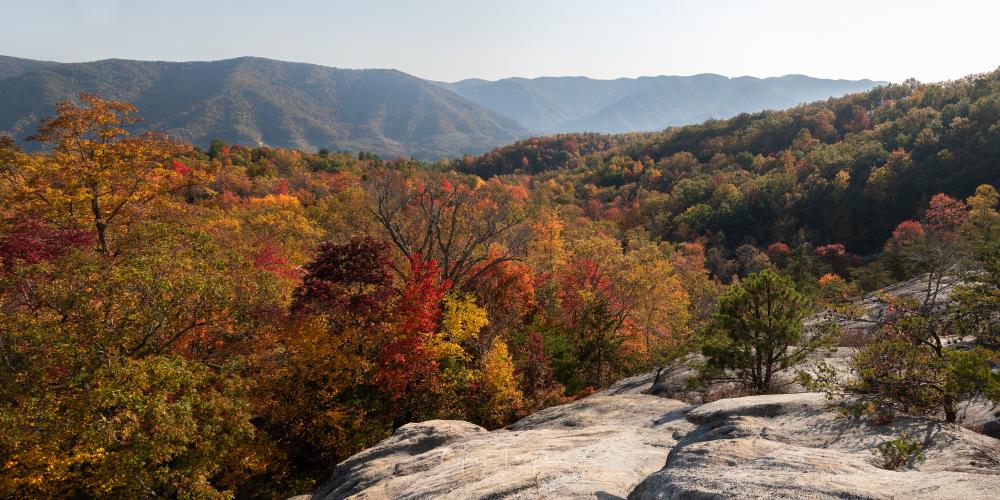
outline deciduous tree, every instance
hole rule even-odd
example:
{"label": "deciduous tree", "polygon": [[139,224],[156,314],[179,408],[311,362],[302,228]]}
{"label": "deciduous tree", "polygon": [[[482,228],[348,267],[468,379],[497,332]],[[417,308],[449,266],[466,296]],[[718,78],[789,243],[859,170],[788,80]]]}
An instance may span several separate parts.
{"label": "deciduous tree", "polygon": [[15,153],[17,158],[0,171],[0,177],[5,185],[1,191],[15,210],[63,226],[74,226],[86,223],[94,230],[100,252],[110,254],[114,225],[122,219],[129,219],[134,209],[165,194],[205,180],[203,175],[184,169],[177,169],[168,161],[187,151],[188,147],[159,134],[148,133],[132,136],[127,128],[139,121],[134,106],[125,102],[106,100],[95,95],[83,93],[79,98],[83,106],[68,101],[57,104],[56,117],[44,121],[33,139],[51,146],[51,152],[46,154]]}

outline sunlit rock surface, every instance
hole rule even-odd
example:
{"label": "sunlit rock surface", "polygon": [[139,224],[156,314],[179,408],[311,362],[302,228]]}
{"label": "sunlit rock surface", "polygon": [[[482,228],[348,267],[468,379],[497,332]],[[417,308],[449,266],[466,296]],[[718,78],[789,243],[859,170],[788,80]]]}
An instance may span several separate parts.
{"label": "sunlit rock surface", "polygon": [[[1000,440],[952,424],[903,416],[886,425],[873,425],[869,420],[845,417],[820,393],[797,393],[724,399],[697,406],[648,394],[656,374],[650,374],[621,381],[603,392],[566,405],[545,409],[502,430],[489,432],[468,422],[438,420],[405,425],[392,437],[338,465],[330,480],[314,494],[314,498],[633,498],[995,498],[1000,488]],[[883,469],[871,449],[903,432],[923,443],[925,460],[913,461],[895,472]]]}

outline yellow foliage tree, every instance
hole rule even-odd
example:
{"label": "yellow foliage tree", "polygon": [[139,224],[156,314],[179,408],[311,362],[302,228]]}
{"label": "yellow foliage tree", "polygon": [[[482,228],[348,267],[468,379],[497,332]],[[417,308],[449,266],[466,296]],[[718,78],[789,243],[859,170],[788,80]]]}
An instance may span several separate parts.
{"label": "yellow foliage tree", "polygon": [[250,198],[236,208],[234,213],[239,219],[248,235],[259,243],[266,243],[278,246],[285,257],[297,266],[307,260],[313,248],[322,238],[323,232],[314,221],[310,220],[298,199],[289,195],[269,195],[258,198]]}
{"label": "yellow foliage tree", "polygon": [[451,293],[444,297],[442,302],[443,312],[440,331],[436,340],[437,344],[436,348],[440,358],[452,358],[462,360],[468,360],[468,355],[461,345],[476,336],[489,322],[486,311],[476,304],[472,295]]}
{"label": "yellow foliage tree", "polygon": [[128,103],[103,99],[95,95],[82,93],[79,98],[83,105],[79,106],[69,101],[57,104],[56,117],[44,121],[32,139],[52,146],[51,152],[43,154],[16,152],[16,158],[0,171],[4,200],[9,207],[32,218],[40,217],[51,223],[76,226],[89,225],[94,228],[101,253],[110,254],[113,225],[130,217],[137,208],[163,195],[206,180],[206,176],[175,160],[167,163],[190,148],[161,135],[150,133],[132,136],[127,128],[140,120],[135,114],[136,108]]}
{"label": "yellow foliage tree", "polygon": [[479,410],[481,423],[487,427],[498,427],[506,424],[512,419],[523,404],[523,396],[517,385],[513,363],[506,344],[498,338],[493,341],[492,347],[483,357],[480,363],[478,380],[482,397],[482,401]]}

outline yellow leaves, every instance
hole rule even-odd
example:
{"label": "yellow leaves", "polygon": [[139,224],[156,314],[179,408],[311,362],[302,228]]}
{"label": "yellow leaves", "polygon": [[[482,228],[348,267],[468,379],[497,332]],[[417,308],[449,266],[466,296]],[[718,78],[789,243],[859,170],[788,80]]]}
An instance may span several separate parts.
{"label": "yellow leaves", "polygon": [[[246,390],[234,378],[225,380],[203,365],[168,356],[155,356],[141,359],[115,360],[86,368],[87,385],[72,384],[24,398],[18,408],[0,408],[0,447],[7,456],[0,479],[0,497],[61,497],[72,491],[78,496],[146,497],[152,492],[165,496],[183,496],[197,488],[207,497],[225,495],[214,489],[208,480],[222,470],[237,474],[247,466],[247,458],[256,455],[248,405],[240,400]],[[11,436],[18,436],[20,442],[10,443]]]}
{"label": "yellow leaves", "polygon": [[898,174],[891,169],[887,164],[872,171],[867,180],[865,188],[865,192],[870,196],[881,201],[886,201],[891,199],[894,195],[894,185],[897,181]]}
{"label": "yellow leaves", "polygon": [[528,254],[536,258],[536,268],[551,274],[564,266],[567,262],[568,253],[566,249],[563,234],[564,223],[555,212],[550,212],[533,225],[533,231],[536,237],[532,240]]}
{"label": "yellow leaves", "polygon": [[573,241],[574,262],[591,262],[595,268],[589,286],[580,286],[562,292],[565,299],[570,292],[582,304],[605,301],[611,304],[613,314],[622,318],[620,326],[611,334],[624,344],[628,351],[621,354],[626,363],[639,367],[669,354],[690,339],[690,298],[671,262],[673,250],[670,245],[650,241],[637,233],[628,238],[626,250],[619,240],[605,235],[595,235]]}
{"label": "yellow leaves", "polygon": [[53,149],[46,153],[14,153],[10,167],[0,175],[0,190],[11,203],[11,208],[65,225],[92,226],[98,235],[102,251],[108,253],[113,224],[134,214],[134,208],[186,186],[207,180],[206,174],[192,172],[186,176],[168,168],[165,162],[187,151],[189,147],[152,133],[132,138],[122,127],[138,120],[130,115],[136,109],[130,104],[104,100],[90,94],[80,94],[85,106],[79,107],[70,102],[59,103],[56,118],[44,121],[34,139],[52,145]]}
{"label": "yellow leaves", "polygon": [[974,212],[986,213],[992,210],[995,214],[995,209],[1000,198],[1000,195],[994,187],[988,184],[984,184],[977,187],[975,194],[967,199],[968,204]]}
{"label": "yellow leaves", "polygon": [[973,241],[985,241],[1000,230],[1000,214],[996,209],[1000,196],[995,188],[990,185],[985,184],[977,187],[974,195],[967,198],[967,203],[970,209],[969,217],[964,237]]}
{"label": "yellow leaves", "polygon": [[456,361],[463,363],[469,360],[469,355],[464,349],[462,344],[477,336],[482,329],[488,324],[487,311],[476,305],[473,295],[450,293],[442,299],[442,316],[440,330],[430,340],[430,347],[435,353],[436,359]]}
{"label": "yellow leaves", "polygon": [[268,195],[258,198],[251,198],[233,209],[234,215],[240,219],[244,228],[247,232],[250,240],[261,243],[265,242],[279,247],[292,264],[297,265],[306,261],[312,248],[323,236],[323,231],[308,216],[296,197],[288,195]]}
{"label": "yellow leaves", "polygon": [[297,210],[302,206],[297,197],[286,194],[269,194],[263,197],[247,199],[247,205],[252,209],[259,207],[264,209],[291,210]]}
{"label": "yellow leaves", "polygon": [[490,349],[483,357],[480,363],[478,378],[484,397],[481,410],[483,424],[489,427],[495,427],[503,425],[510,419],[523,404],[523,396],[517,385],[515,377],[513,364],[507,347],[501,338],[495,338]]}
{"label": "yellow leaves", "polygon": [[849,187],[851,178],[850,174],[844,170],[839,170],[834,179],[834,184],[835,188],[841,191],[845,190]]}
{"label": "yellow leaves", "polygon": [[484,309],[476,305],[472,295],[452,293],[445,296],[443,300],[443,315],[441,323],[440,340],[440,345],[442,357],[453,357],[465,359],[466,355],[460,345],[477,335],[488,323],[487,313]]}

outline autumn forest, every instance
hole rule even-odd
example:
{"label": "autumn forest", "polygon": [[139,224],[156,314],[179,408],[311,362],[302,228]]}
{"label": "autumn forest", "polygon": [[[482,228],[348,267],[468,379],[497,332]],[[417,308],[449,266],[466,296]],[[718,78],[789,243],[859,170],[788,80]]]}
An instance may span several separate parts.
{"label": "autumn forest", "polygon": [[[476,156],[430,162],[345,151],[306,151],[223,143],[188,145],[159,133],[134,131],[143,113],[132,104],[87,93],[56,106],[27,145],[0,138],[0,497],[284,497],[313,489],[339,461],[389,436],[403,423],[454,418],[495,430],[535,411],[601,391],[615,381],[696,353],[705,360],[691,387],[721,379],[738,379],[747,395],[771,392],[774,371],[794,368],[809,352],[834,344],[860,348],[852,366],[862,375],[846,387],[821,370],[802,380],[819,390],[848,391],[871,405],[954,420],[957,402],[975,396],[1000,400],[999,339],[991,323],[1000,310],[1000,71],[936,85],[912,81],[779,111],[766,111],[648,133],[555,135],[528,139]],[[926,301],[883,298],[891,307],[872,336],[860,338],[832,328],[806,333],[801,322],[812,314],[851,315],[856,299],[912,277],[928,281]],[[930,296],[946,279],[964,278],[954,295],[956,306],[943,314]],[[953,334],[976,335],[973,348],[950,350],[940,339]]]}

